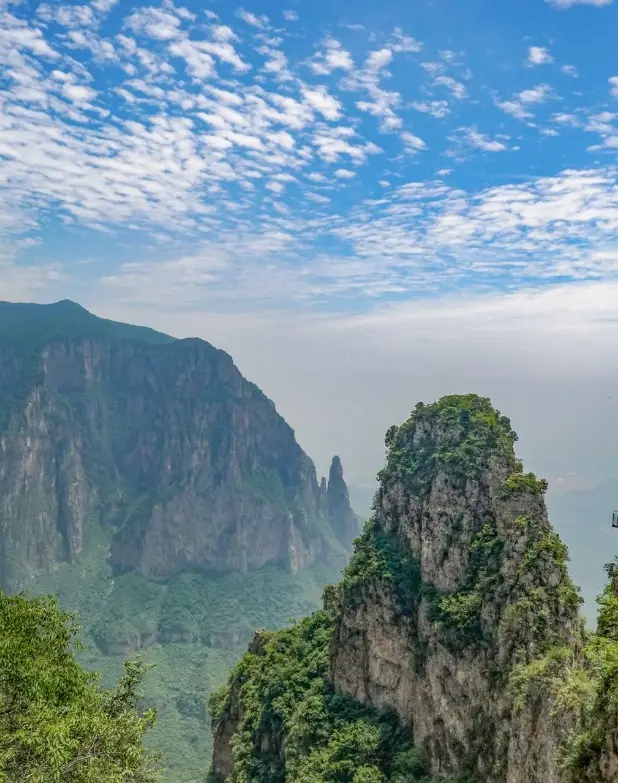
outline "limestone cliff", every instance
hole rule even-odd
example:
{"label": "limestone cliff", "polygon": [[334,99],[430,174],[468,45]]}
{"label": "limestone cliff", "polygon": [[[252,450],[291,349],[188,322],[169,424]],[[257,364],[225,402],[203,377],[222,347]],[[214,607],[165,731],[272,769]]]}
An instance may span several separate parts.
{"label": "limestone cliff", "polygon": [[[419,406],[409,420],[387,434],[389,453],[376,499],[375,514],[344,580],[332,649],[331,677],[334,690],[380,710],[392,709],[413,733],[415,743],[426,751],[434,774],[457,773],[464,769],[478,773],[483,781],[515,783],[551,783],[559,779],[555,758],[556,742],[550,725],[549,708],[542,698],[528,706],[524,715],[515,715],[507,678],[514,666],[543,654],[555,644],[569,644],[579,636],[578,597],[566,573],[566,551],[548,524],[543,498],[544,484],[522,470],[513,453],[515,437],[508,420],[492,409],[486,400],[445,398],[434,406]],[[382,571],[372,564],[376,555],[384,561]]]}
{"label": "limestone cliff", "polygon": [[509,421],[481,397],[446,397],[434,405],[418,405],[408,421],[386,433],[387,463],[380,475],[373,516],[367,524],[341,583],[326,591],[324,609],[291,630],[257,640],[213,706],[215,745],[212,773],[213,780],[312,783],[331,781],[477,781],[481,783],[609,783],[615,779],[618,688],[618,623],[618,599],[607,593],[605,626],[596,637],[585,636],[579,613],[580,598],[567,573],[567,551],[549,525],[544,502],[545,483],[523,469],[513,452],[516,438]]}
{"label": "limestone cliff", "polygon": [[332,524],[338,538],[350,550],[355,539],[359,535],[361,527],[359,518],[351,508],[348,490],[343,477],[343,470],[340,458],[335,455],[331,464],[326,492],[326,513]]}
{"label": "limestone cliff", "polygon": [[[199,339],[176,340],[149,330],[99,319],[69,301],[48,306],[0,304],[0,584],[9,589],[20,589],[33,575],[75,558],[82,548],[84,532],[89,525],[102,525],[109,533],[111,562],[116,573],[132,571],[159,580],[186,570],[247,572],[273,562],[295,571],[319,561],[344,565],[348,544],[349,505],[341,503],[330,517],[313,466],[271,401],[239,372],[228,354]],[[337,471],[336,497],[344,501],[341,475]]]}

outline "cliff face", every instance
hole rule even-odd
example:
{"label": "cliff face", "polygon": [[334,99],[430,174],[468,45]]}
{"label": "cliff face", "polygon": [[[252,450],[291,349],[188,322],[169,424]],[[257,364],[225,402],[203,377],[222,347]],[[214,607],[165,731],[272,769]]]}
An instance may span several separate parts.
{"label": "cliff face", "polygon": [[360,520],[351,508],[348,490],[343,477],[343,470],[340,458],[335,455],[331,464],[326,492],[326,512],[338,538],[350,551],[354,541],[360,532]]}
{"label": "cliff face", "polygon": [[488,783],[551,783],[560,779],[556,762],[557,738],[551,724],[549,702],[541,696],[516,713],[507,680],[516,665],[526,663],[558,644],[576,643],[580,634],[577,594],[566,573],[566,552],[549,525],[543,499],[544,484],[522,471],[513,454],[514,435],[508,422],[482,400],[472,398],[446,398],[434,406],[419,406],[408,422],[388,434],[389,457],[376,498],[375,513],[344,579],[332,648],[331,679],[334,690],[379,710],[392,709],[428,755],[433,774],[457,773],[464,769],[476,772]]}
{"label": "cliff face", "polygon": [[617,759],[615,744],[618,704],[618,599],[609,588],[602,603],[598,635],[585,635],[578,611],[581,598],[567,575],[567,551],[549,525],[544,502],[545,482],[524,471],[513,453],[516,436],[509,423],[486,399],[472,395],[444,398],[430,407],[419,404],[408,421],[387,433],[388,456],[374,504],[375,514],[365,527],[341,584],[326,590],[324,609],[291,630],[256,640],[213,707],[215,744],[213,780],[312,783],[327,781],[462,781],[478,783],[608,783],[615,780]]}
{"label": "cliff face", "polygon": [[6,589],[19,589],[35,574],[75,558],[82,548],[84,532],[90,524],[101,524],[110,534],[110,558],[115,572],[133,571],[148,577],[163,578],[188,570],[245,572],[275,562],[295,571],[317,562],[344,563],[348,539],[340,534],[351,511],[344,503],[336,510],[342,519],[329,517],[312,462],[295,441],[294,433],[276,411],[272,402],[240,374],[229,355],[198,339],[176,340],[150,331],[98,319],[70,302],[46,307],[1,305],[0,315],[0,582]]}

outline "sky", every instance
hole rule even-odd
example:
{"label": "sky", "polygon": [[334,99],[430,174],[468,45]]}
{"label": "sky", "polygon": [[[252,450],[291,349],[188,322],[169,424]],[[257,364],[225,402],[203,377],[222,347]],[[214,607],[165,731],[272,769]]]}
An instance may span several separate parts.
{"label": "sky", "polygon": [[0,0],[0,299],[47,302],[69,297],[100,315],[152,326],[177,336],[200,336],[231,353],[243,373],[260,385],[297,432],[298,439],[324,473],[333,453],[340,453],[349,482],[369,485],[383,462],[385,429],[405,419],[419,399],[429,403],[443,394],[475,392],[491,398],[520,433],[519,454],[556,489],[588,486],[618,473],[616,347],[618,343],[618,62],[615,56],[618,3],[611,0],[260,0],[197,2],[102,0],[79,2]]}

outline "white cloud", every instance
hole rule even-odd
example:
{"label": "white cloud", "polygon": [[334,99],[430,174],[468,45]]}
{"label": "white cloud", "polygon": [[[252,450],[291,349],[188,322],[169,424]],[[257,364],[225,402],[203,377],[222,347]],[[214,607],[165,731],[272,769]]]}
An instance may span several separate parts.
{"label": "white cloud", "polygon": [[338,162],[343,154],[358,164],[362,164],[370,155],[381,153],[381,149],[371,142],[355,143],[357,135],[353,128],[344,127],[324,128],[314,134],[313,142],[321,159],[330,163]]}
{"label": "white cloud", "polygon": [[297,13],[293,10],[288,9],[283,11],[283,16],[286,21],[297,21],[299,17]]}
{"label": "white cloud", "polygon": [[611,93],[613,97],[618,97],[618,76],[613,76],[608,79],[608,81],[611,87]]}
{"label": "white cloud", "polygon": [[170,45],[169,50],[172,55],[181,58],[185,61],[188,73],[199,81],[207,79],[215,74],[215,62],[213,57],[207,52],[203,50],[202,46],[203,42],[192,41],[187,38],[182,38]]}
{"label": "white cloud", "polygon": [[166,41],[176,39],[180,34],[181,18],[177,15],[161,9],[150,7],[136,10],[127,20],[127,25],[135,32],[139,34],[143,34],[156,40]]}
{"label": "white cloud", "polygon": [[544,47],[532,46],[529,49],[529,53],[527,61],[527,64],[531,66],[536,66],[546,64],[553,62],[553,58],[548,49]]}
{"label": "white cloud", "polygon": [[507,150],[507,146],[502,142],[495,139],[492,139],[480,133],[475,129],[468,129],[466,133],[466,138],[471,146],[487,152],[498,152]]}
{"label": "white cloud", "polygon": [[[26,20],[0,19],[0,66],[8,79],[0,90],[0,215],[12,215],[2,223],[4,233],[36,230],[37,222],[49,209],[71,229],[131,230],[144,242],[159,235],[180,248],[207,236],[228,236],[224,256],[231,261],[217,273],[218,295],[237,290],[256,307],[255,292],[266,290],[270,301],[323,302],[334,296],[359,300],[440,290],[444,282],[493,286],[498,274],[513,286],[524,280],[611,274],[610,243],[618,224],[612,205],[617,199],[614,169],[569,173],[546,180],[469,192],[449,188],[448,170],[440,169],[436,181],[409,182],[415,163],[405,157],[422,151],[430,173],[448,161],[451,137],[466,158],[513,149],[508,133],[481,133],[476,125],[440,133],[447,124],[411,114],[413,110],[442,120],[468,92],[468,75],[451,78],[466,72],[459,53],[440,49],[423,85],[407,77],[420,44],[399,32],[376,40],[358,54],[361,68],[354,68],[351,55],[332,35],[320,40],[317,57],[295,63],[290,41],[265,30],[264,16],[249,30],[234,19],[230,27],[209,16],[205,25],[193,25],[193,16],[168,2],[157,8],[141,7],[117,26],[122,31],[108,41],[89,28],[70,26],[91,17],[62,11],[66,29],[32,28]],[[618,139],[609,113],[583,106],[554,115],[546,134],[571,123],[600,136],[604,150],[616,149]],[[511,113],[525,117],[553,96],[550,87],[542,83],[511,96]],[[264,226],[269,238],[250,254],[239,240],[251,225]],[[321,260],[315,247],[334,236],[343,248],[341,257]],[[275,265],[279,287],[270,291],[260,276],[264,260]],[[117,99],[110,101],[104,88],[107,63],[113,63]],[[387,137],[383,164],[370,169],[368,159],[380,154],[375,127]],[[269,249],[280,234],[288,237],[274,262]],[[482,90],[465,111],[484,111]],[[185,278],[203,273],[202,266],[185,265]],[[144,280],[145,276],[125,267],[120,277]],[[343,190],[350,196],[343,211],[337,200]],[[431,91],[439,87],[449,92],[434,101]],[[77,61],[73,48],[90,43]],[[299,185],[312,183],[309,197]],[[261,269],[248,270],[244,258]]]}
{"label": "white cloud", "polygon": [[314,73],[322,75],[328,75],[337,70],[341,70],[348,71],[354,68],[354,63],[349,52],[342,47],[341,43],[328,35],[322,44],[322,48],[309,60],[309,66]]}
{"label": "white cloud", "polygon": [[534,116],[529,107],[535,104],[541,104],[549,100],[553,96],[551,88],[546,84],[540,84],[535,87],[524,90],[514,96],[512,100],[501,101],[497,100],[496,105],[503,111],[521,120],[529,119]]}
{"label": "white cloud", "polygon": [[92,6],[96,11],[104,13],[108,12],[115,6],[119,3],[119,0],[92,0]]}
{"label": "white cloud", "polygon": [[600,7],[611,5],[614,0],[544,0],[548,3],[560,9],[567,9],[579,4]]}
{"label": "white cloud", "polygon": [[565,74],[566,75],[576,78],[578,75],[577,69],[572,65],[570,65],[566,64],[568,65],[563,65],[561,68],[561,72]]}
{"label": "white cloud", "polygon": [[340,101],[328,93],[327,87],[323,85],[318,85],[313,87],[305,86],[302,87],[302,93],[305,104],[321,114],[325,119],[333,121],[339,119],[342,113],[341,111],[342,107]]}
{"label": "white cloud", "polygon": [[568,113],[563,112],[557,113],[552,116],[552,121],[562,125],[566,125],[576,127],[581,124],[576,115]]}
{"label": "white cloud", "polygon": [[401,96],[399,92],[383,90],[380,84],[381,78],[391,76],[384,68],[392,61],[393,52],[390,48],[384,48],[370,52],[362,69],[355,70],[342,80],[341,85],[343,89],[366,92],[369,100],[357,100],[355,104],[358,109],[380,119],[380,124],[379,128],[381,132],[390,133],[402,127],[403,121],[394,111],[401,105]]}
{"label": "white cloud", "polygon": [[86,86],[68,83],[65,83],[62,88],[63,93],[72,101],[76,103],[88,103],[94,99],[97,94],[95,90]]}
{"label": "white cloud", "polygon": [[434,80],[434,84],[438,86],[443,86],[447,88],[455,98],[460,99],[467,97],[467,91],[465,85],[448,76],[439,76]]}
{"label": "white cloud", "polygon": [[393,53],[391,49],[385,48],[371,52],[368,57],[365,64],[365,68],[372,71],[378,71],[388,65],[392,61]]}
{"label": "white cloud", "polygon": [[315,203],[322,204],[326,204],[331,202],[330,198],[320,194],[312,193],[314,192],[310,192],[306,194],[306,198],[311,201]]}
{"label": "white cloud", "polygon": [[420,52],[423,46],[421,42],[408,35],[405,35],[401,29],[396,28],[393,35],[394,41],[391,45],[392,51],[397,53],[399,52],[416,53]]}
{"label": "white cloud", "polygon": [[290,81],[294,78],[288,67],[288,61],[286,55],[281,51],[267,47],[260,47],[259,52],[266,55],[267,59],[262,68],[263,72],[275,74],[279,81]]}
{"label": "white cloud", "polygon": [[544,83],[533,88],[527,89],[519,93],[518,97],[521,102],[525,104],[531,104],[542,103],[548,100],[551,95],[551,88]]}
{"label": "white cloud", "polygon": [[496,105],[503,111],[521,120],[532,118],[533,114],[525,108],[520,101],[514,100],[509,100],[505,101],[496,101]]}
{"label": "white cloud", "polygon": [[214,40],[227,42],[240,40],[239,38],[230,27],[226,25],[216,24],[210,28],[212,36]]}
{"label": "white cloud", "polygon": [[268,17],[264,16],[259,17],[253,13],[240,8],[236,13],[237,16],[246,23],[253,27],[262,28],[266,27],[269,21]]}
{"label": "white cloud", "polygon": [[437,119],[441,119],[445,117],[451,112],[447,101],[441,100],[434,100],[436,101],[424,102],[419,102],[415,101],[410,104],[410,107],[415,109],[418,111],[429,114]]}
{"label": "white cloud", "polygon": [[414,153],[426,149],[427,145],[421,138],[408,131],[403,131],[400,135],[407,153]]}
{"label": "white cloud", "polygon": [[19,51],[23,50],[46,58],[55,59],[59,57],[58,53],[47,43],[40,30],[27,26],[24,22],[5,11],[0,7],[0,47],[12,47]]}

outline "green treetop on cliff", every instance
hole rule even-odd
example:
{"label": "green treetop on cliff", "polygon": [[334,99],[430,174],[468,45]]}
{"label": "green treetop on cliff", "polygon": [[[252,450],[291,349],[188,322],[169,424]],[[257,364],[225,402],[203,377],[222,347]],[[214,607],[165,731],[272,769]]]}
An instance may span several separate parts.
{"label": "green treetop on cliff", "polygon": [[521,465],[515,458],[514,447],[517,437],[511,426],[510,420],[493,407],[489,399],[474,394],[445,396],[431,406],[419,402],[410,417],[399,427],[393,426],[387,431],[385,441],[388,451],[386,467],[378,474],[379,481],[398,479],[415,486],[429,483],[441,468],[450,470],[462,477],[477,477],[479,472],[488,467],[492,458],[498,458],[510,466],[513,472],[521,472]]}

